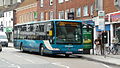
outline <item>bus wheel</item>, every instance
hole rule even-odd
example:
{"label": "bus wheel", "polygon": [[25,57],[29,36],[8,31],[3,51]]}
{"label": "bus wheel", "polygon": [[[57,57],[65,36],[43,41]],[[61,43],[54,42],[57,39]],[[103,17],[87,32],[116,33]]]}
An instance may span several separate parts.
{"label": "bus wheel", "polygon": [[3,49],[0,49],[0,53],[2,50]]}
{"label": "bus wheel", "polygon": [[69,57],[70,55],[69,54],[65,54],[65,57]]}
{"label": "bus wheel", "polygon": [[23,46],[21,46],[20,49],[20,51],[24,52]]}
{"label": "bus wheel", "polygon": [[40,55],[43,56],[44,54],[44,47],[42,45],[40,48]]}

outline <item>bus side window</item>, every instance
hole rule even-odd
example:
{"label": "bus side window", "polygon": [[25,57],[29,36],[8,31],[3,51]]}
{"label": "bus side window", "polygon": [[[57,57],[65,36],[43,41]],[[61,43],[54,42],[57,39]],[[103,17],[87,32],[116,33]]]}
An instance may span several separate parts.
{"label": "bus side window", "polygon": [[40,32],[44,32],[44,25],[39,25],[39,30]]}
{"label": "bus side window", "polygon": [[33,31],[33,25],[30,25],[30,31]]}

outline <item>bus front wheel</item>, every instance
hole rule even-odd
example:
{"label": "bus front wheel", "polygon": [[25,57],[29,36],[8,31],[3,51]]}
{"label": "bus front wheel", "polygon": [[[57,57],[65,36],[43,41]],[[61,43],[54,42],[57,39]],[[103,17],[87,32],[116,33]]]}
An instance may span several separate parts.
{"label": "bus front wheel", "polygon": [[69,54],[65,54],[65,57],[69,57],[71,55]]}

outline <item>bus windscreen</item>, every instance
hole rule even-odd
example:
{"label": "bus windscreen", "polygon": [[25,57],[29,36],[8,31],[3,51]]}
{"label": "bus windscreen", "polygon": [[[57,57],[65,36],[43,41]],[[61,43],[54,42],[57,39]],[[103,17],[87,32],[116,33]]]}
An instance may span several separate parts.
{"label": "bus windscreen", "polygon": [[81,23],[79,22],[57,22],[56,27],[56,43],[81,43],[81,39],[82,41],[81,36]]}

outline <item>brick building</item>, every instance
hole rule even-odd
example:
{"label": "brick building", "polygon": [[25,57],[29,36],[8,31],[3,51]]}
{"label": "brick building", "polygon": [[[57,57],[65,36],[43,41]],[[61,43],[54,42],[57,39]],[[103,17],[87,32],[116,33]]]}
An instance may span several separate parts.
{"label": "brick building", "polygon": [[[106,15],[107,14],[109,13],[118,11],[115,6],[114,4],[114,0],[83,0],[85,1],[81,0],[34,0],[28,1],[30,0],[25,0],[16,10],[17,22],[15,23],[19,23],[23,22],[22,23],[30,21],[44,20],[57,19],[68,19],[68,13],[73,13],[74,15],[74,19],[81,20],[92,19],[93,17],[97,17],[99,9],[100,10],[104,10]],[[34,14],[36,14],[36,18],[34,18]],[[32,18],[27,18],[30,17]]]}
{"label": "brick building", "polygon": [[16,16],[15,14],[16,18],[16,23],[24,23],[33,21],[37,21],[37,16],[38,18],[37,13],[37,9],[38,11],[37,7],[38,3],[37,5],[38,1],[36,0],[25,0],[19,5],[20,6],[15,9],[16,11]]}
{"label": "brick building", "polygon": [[69,13],[73,12],[74,14],[74,19],[80,20],[91,19],[92,19],[92,18],[97,16],[99,10],[104,10],[106,14],[109,13],[118,11],[114,5],[114,0],[83,0],[85,1],[81,0],[40,0],[38,4],[39,4],[40,7],[37,8],[39,8],[39,12],[38,10],[39,14],[38,15],[40,19],[38,20],[42,20],[57,19],[68,19],[68,13]]}
{"label": "brick building", "polygon": [[56,13],[57,9],[56,11],[57,5],[56,7],[57,3],[57,0],[39,0],[38,5],[39,3],[38,10],[39,8],[38,13],[39,13],[38,16],[39,20],[45,20],[56,19],[56,15],[57,17]]}

